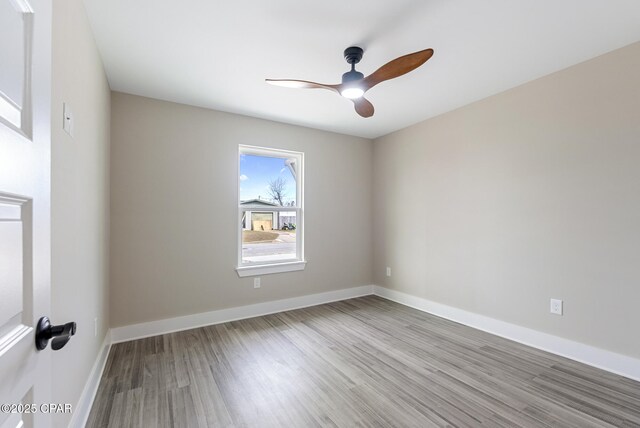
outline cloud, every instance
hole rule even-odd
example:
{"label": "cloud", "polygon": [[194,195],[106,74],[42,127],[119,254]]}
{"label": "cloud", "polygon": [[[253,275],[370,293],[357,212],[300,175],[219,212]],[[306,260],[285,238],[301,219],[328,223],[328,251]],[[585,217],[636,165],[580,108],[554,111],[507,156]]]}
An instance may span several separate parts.
{"label": "cloud", "polygon": [[239,181],[244,181],[249,179],[249,177],[243,174],[241,175],[240,175],[239,179],[241,180]]}

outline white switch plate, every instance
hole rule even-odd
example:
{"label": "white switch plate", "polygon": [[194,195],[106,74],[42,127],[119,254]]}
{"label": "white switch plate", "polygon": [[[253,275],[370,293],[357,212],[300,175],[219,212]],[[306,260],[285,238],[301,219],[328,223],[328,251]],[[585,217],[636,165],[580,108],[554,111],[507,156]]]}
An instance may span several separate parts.
{"label": "white switch plate", "polygon": [[563,301],[558,299],[550,299],[550,311],[552,314],[561,315],[563,314]]}
{"label": "white switch plate", "polygon": [[387,277],[391,277],[391,269],[390,267],[386,267],[386,275]]}
{"label": "white switch plate", "polygon": [[73,113],[70,107],[67,103],[63,103],[63,130],[68,134],[73,137],[74,129],[74,118]]}
{"label": "white switch plate", "polygon": [[261,286],[261,278],[259,277],[255,278],[254,279],[254,289],[260,288]]}
{"label": "white switch plate", "polygon": [[94,337],[97,337],[98,333],[98,317],[94,318]]}

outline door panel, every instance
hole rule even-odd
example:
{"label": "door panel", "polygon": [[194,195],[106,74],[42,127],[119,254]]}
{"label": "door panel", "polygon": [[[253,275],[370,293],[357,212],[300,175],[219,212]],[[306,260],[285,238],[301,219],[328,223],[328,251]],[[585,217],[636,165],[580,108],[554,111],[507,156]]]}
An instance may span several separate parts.
{"label": "door panel", "polygon": [[25,266],[23,262],[24,258],[24,238],[22,216],[22,200],[8,197],[0,194],[0,282],[1,286],[0,291],[0,356],[12,337],[24,330],[30,328],[30,317],[23,317],[24,305],[31,306],[31,301],[25,301],[25,289],[31,289],[29,285],[24,283],[24,270],[30,270],[30,266]]}
{"label": "door panel", "polygon": [[0,28],[2,32],[0,39],[0,57],[3,65],[0,69],[0,123],[19,132],[28,138],[32,138],[32,103],[33,99],[32,86],[32,76],[34,32],[34,1],[24,0],[0,0]]}
{"label": "door panel", "polygon": [[4,95],[6,99],[10,99],[20,109],[22,105],[24,79],[24,45],[25,39],[24,35],[25,29],[22,15],[24,11],[20,10],[8,0],[4,0],[0,2],[0,26],[3,30],[3,36],[0,40],[0,50],[3,60],[3,65],[0,74],[0,90]]}
{"label": "door panel", "polygon": [[[51,29],[51,2],[46,0],[0,0],[0,113],[0,404],[21,405],[36,405],[29,409],[36,412],[0,412],[0,427],[46,427],[51,425],[51,416],[41,411],[41,404],[51,403],[50,350],[37,351],[35,345],[35,326],[40,316],[50,313],[50,175]],[[22,410],[20,405],[13,410]]]}

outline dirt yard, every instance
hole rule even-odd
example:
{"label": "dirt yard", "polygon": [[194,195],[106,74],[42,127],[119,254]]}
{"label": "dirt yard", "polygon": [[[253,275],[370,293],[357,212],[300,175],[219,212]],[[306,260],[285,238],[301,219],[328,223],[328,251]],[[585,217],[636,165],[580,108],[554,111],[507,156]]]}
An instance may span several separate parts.
{"label": "dirt yard", "polygon": [[243,230],[243,243],[255,242],[267,242],[275,240],[278,236],[278,233],[273,232],[259,231],[255,231]]}

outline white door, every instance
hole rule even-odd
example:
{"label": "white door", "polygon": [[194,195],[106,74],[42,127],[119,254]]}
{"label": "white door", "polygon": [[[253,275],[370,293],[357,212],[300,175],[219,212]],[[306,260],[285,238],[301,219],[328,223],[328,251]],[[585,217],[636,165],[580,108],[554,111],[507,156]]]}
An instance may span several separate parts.
{"label": "white door", "polygon": [[42,404],[51,403],[50,347],[43,351],[37,351],[35,345],[35,326],[41,316],[48,315],[50,307],[50,182],[51,4],[51,0],[0,0],[0,406],[0,427],[50,427],[51,418]]}

